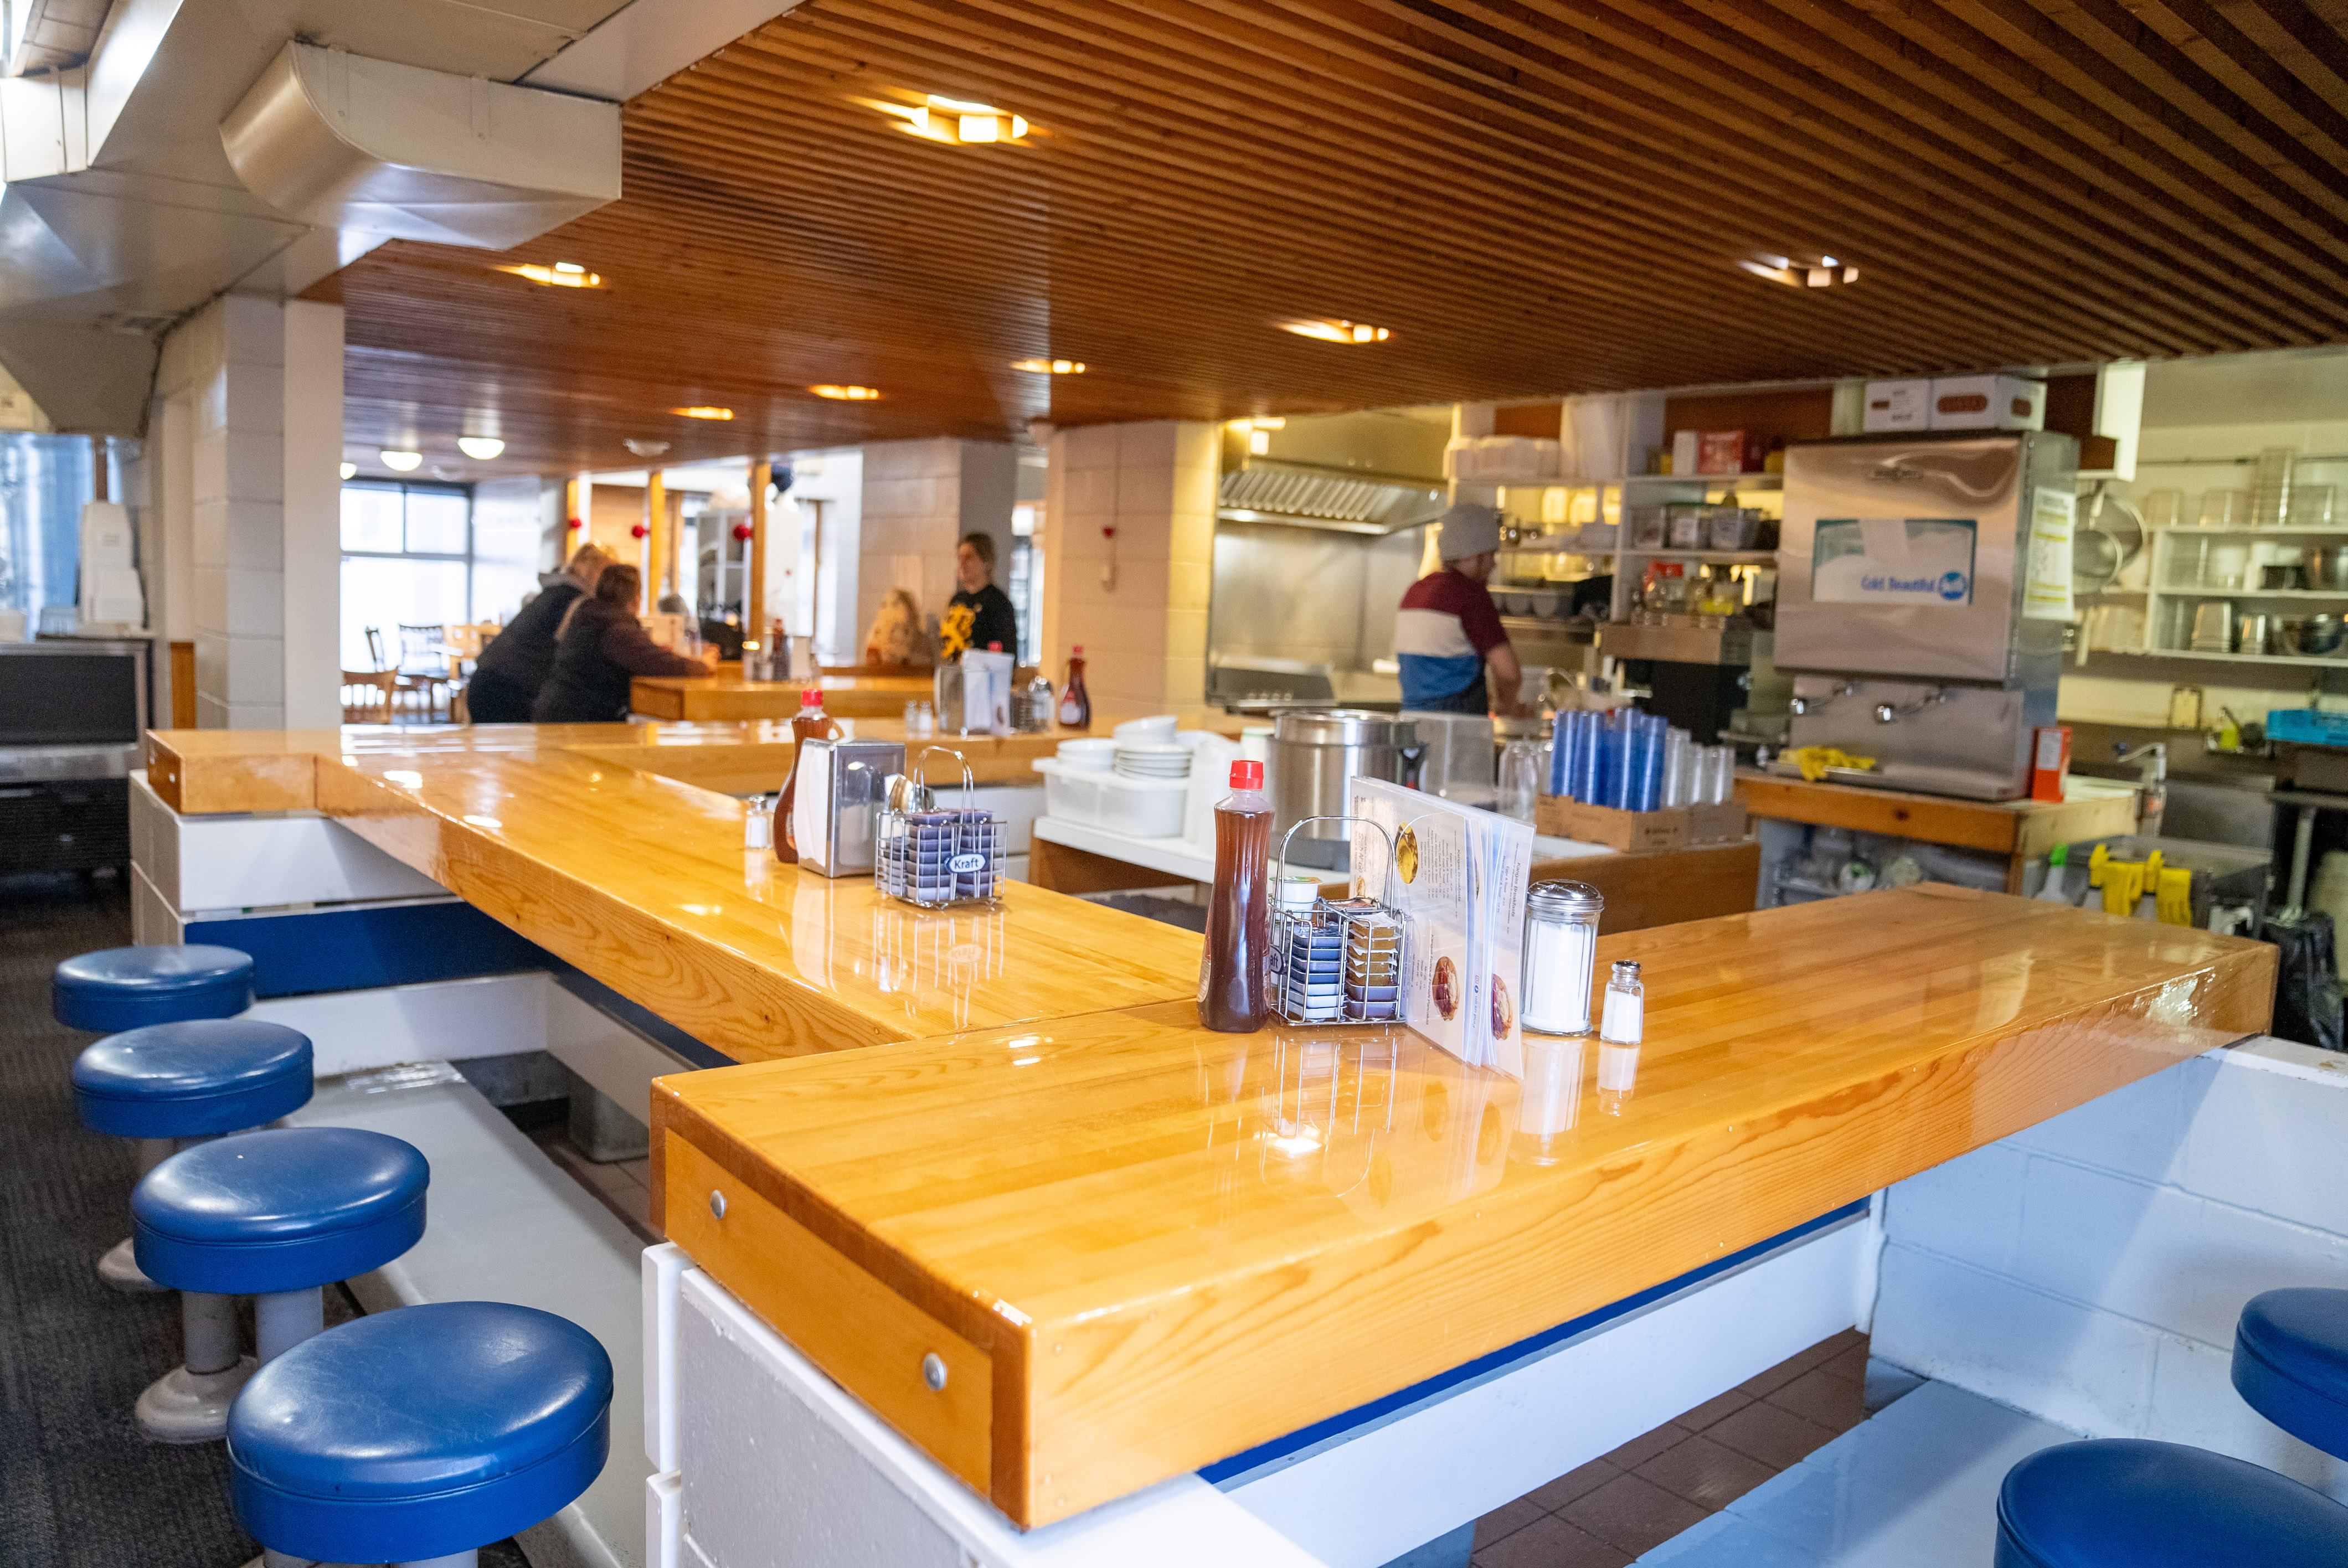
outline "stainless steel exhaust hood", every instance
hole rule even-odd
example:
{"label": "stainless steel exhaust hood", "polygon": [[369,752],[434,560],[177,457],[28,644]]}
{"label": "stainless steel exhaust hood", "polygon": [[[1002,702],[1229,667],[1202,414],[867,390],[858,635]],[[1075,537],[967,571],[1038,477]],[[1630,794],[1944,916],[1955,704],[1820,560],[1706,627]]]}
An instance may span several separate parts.
{"label": "stainless steel exhaust hood", "polygon": [[1222,476],[1216,515],[1220,521],[1269,524],[1380,537],[1433,521],[1445,508],[1443,487],[1403,477],[1287,461],[1257,458]]}

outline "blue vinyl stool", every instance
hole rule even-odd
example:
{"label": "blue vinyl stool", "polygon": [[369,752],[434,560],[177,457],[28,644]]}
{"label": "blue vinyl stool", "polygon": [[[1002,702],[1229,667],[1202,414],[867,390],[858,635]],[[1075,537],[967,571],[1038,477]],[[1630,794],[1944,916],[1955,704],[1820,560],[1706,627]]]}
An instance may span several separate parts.
{"label": "blue vinyl stool", "polygon": [[132,1197],[134,1240],[139,1264],[154,1279],[188,1293],[254,1296],[258,1358],[263,1365],[323,1330],[323,1286],[380,1267],[412,1248],[425,1233],[428,1163],[419,1151],[400,1139],[356,1128],[305,1127],[265,1130],[202,1143],[169,1157],[141,1180]]}
{"label": "blue vinyl stool", "polygon": [[[177,1140],[182,1148],[267,1123],[300,1109],[314,1091],[313,1050],[309,1038],[285,1026],[242,1019],[199,1019],[138,1028],[107,1037],[84,1049],[71,1071],[77,1111],[84,1124],[98,1132],[146,1140]],[[229,1296],[198,1290],[183,1293],[181,1303],[186,1360],[141,1393],[136,1415],[141,1432],[160,1441],[209,1441],[224,1434],[229,1404],[251,1367],[238,1355],[234,1305]],[[120,1270],[101,1262],[102,1277],[127,1270],[141,1286],[164,1288],[140,1270],[132,1242],[125,1241]]]}
{"label": "blue vinyl stool", "polygon": [[228,1438],[234,1512],[276,1563],[312,1561],[455,1568],[474,1563],[478,1548],[542,1522],[575,1499],[598,1476],[608,1456],[612,1362],[599,1341],[569,1320],[532,1308],[485,1301],[421,1305],[354,1320],[304,1341],[260,1368],[234,1404]]}
{"label": "blue vinyl stool", "polygon": [[57,964],[53,976],[53,1013],[66,1026],[96,1032],[114,1032],[184,1020],[230,1018],[245,1011],[252,1004],[252,958],[242,953],[221,946],[131,946],[82,954]]}
{"label": "blue vinyl stool", "polygon": [[[133,947],[88,952],[59,963],[53,974],[53,1015],[66,1026],[102,1033],[188,1020],[231,1017],[247,1010],[252,1000],[251,958],[232,948],[200,945]],[[99,1277],[112,1288],[131,1292],[160,1289],[138,1272],[127,1238],[101,1256]],[[170,1151],[168,1143],[149,1140],[141,1145],[141,1173]]]}
{"label": "blue vinyl stool", "polygon": [[2232,1384],[2247,1403],[2276,1425],[2315,1448],[2336,1458],[2348,1458],[2348,1290],[2302,1287],[2271,1290],[2250,1299],[2240,1317],[2231,1367]]}
{"label": "blue vinyl stool", "polygon": [[2060,1444],[2034,1454],[2010,1469],[2000,1489],[1995,1568],[2229,1568],[2291,1564],[2294,1568],[2348,1568],[2348,1508],[2301,1483],[2254,1464],[2192,1447],[2140,1440],[2105,1440]]}

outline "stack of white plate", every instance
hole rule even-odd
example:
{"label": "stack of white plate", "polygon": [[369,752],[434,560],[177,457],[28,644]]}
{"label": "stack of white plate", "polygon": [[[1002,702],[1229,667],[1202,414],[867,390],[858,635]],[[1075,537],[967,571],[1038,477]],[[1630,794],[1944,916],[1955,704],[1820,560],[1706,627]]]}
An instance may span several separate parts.
{"label": "stack of white plate", "polygon": [[1122,776],[1149,779],[1179,780],[1189,777],[1191,764],[1191,748],[1176,742],[1138,743],[1121,740],[1115,744],[1114,771]]}

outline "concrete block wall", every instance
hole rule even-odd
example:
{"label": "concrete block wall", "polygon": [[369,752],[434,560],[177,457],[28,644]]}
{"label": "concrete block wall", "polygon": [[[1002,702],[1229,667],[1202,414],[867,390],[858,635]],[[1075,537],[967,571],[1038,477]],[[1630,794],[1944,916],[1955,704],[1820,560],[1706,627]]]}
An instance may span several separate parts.
{"label": "concrete block wall", "polygon": [[1045,583],[1044,661],[1057,682],[1072,645],[1086,647],[1087,683],[1097,712],[1131,715],[1161,712],[1203,702],[1220,453],[1218,426],[1202,422],[1154,422],[1059,430],[1051,438],[1045,511],[1049,540]]}
{"label": "concrete block wall", "polygon": [[2189,1061],[1890,1189],[1872,1344],[1875,1355],[2092,1437],[2147,1437],[2202,1446],[2268,1466],[2348,1500],[2348,1467],[2295,1440],[2250,1410],[2229,1381],[2234,1324],[2243,1303],[2262,1290],[2296,1285],[2348,1288],[2348,1193],[2341,1153],[2348,1148],[2348,1059],[2280,1040],[2261,1040]]}
{"label": "concrete block wall", "polygon": [[850,656],[860,655],[862,639],[884,597],[894,588],[911,590],[925,619],[940,617],[957,587],[954,548],[964,533],[983,532],[993,536],[997,550],[996,583],[1007,587],[1017,450],[1009,444],[942,439],[869,444],[862,450],[855,623]]}
{"label": "concrete block wall", "polygon": [[163,559],[184,559],[187,572],[166,571],[162,627],[191,627],[195,645],[197,723],[206,728],[273,728],[339,723],[339,507],[342,405],[343,313],[339,307],[231,295],[216,300],[164,340],[156,393],[162,403],[157,524]]}

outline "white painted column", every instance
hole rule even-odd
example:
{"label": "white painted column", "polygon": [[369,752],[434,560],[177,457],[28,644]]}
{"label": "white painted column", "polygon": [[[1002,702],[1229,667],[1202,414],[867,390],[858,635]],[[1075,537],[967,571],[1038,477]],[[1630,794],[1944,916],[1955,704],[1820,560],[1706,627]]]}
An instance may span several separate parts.
{"label": "white painted column", "polygon": [[1072,645],[1086,649],[1086,682],[1096,713],[1146,714],[1203,702],[1219,457],[1219,426],[1204,422],[1157,422],[1057,430],[1051,438],[1046,505],[1050,541],[1045,578],[1042,657],[1056,685]]}
{"label": "white painted column", "polygon": [[344,308],[295,299],[283,303],[283,450],[284,725],[289,728],[334,726],[341,722],[339,679],[339,505],[344,415]]}
{"label": "white painted column", "polygon": [[[343,313],[339,306],[229,295],[215,301],[166,337],[158,374],[161,452],[160,536],[164,542],[167,608],[184,558],[190,626],[196,647],[198,724],[209,728],[280,728],[338,723],[339,513],[342,405]],[[167,629],[178,611],[166,608]]]}

